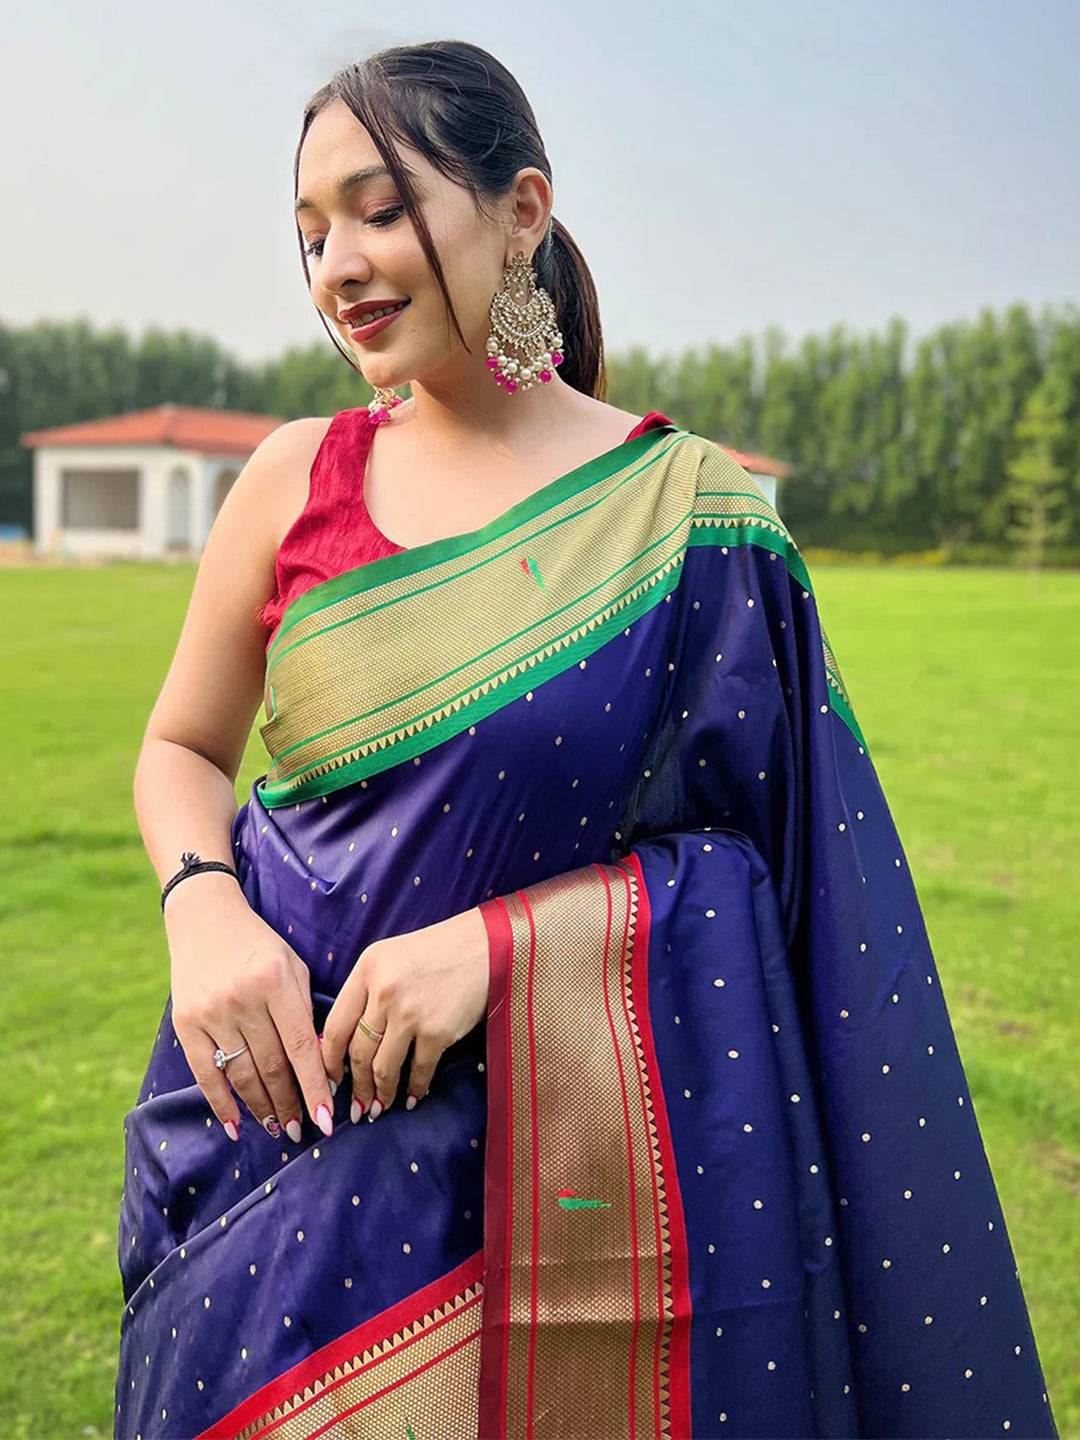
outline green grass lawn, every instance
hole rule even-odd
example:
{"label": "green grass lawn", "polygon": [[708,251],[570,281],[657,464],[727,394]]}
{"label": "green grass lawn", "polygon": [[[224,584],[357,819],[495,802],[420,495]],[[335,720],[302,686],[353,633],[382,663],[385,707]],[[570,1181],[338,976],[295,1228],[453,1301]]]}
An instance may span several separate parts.
{"label": "green grass lawn", "polygon": [[[168,962],[156,879],[141,844],[132,803],[133,769],[145,722],[171,658],[194,573],[191,566],[123,564],[101,568],[0,570],[0,602],[7,618],[0,657],[10,799],[1,844],[4,883],[0,895],[0,1076],[7,1099],[0,1118],[6,1197],[0,1216],[0,1438],[110,1435],[121,1298],[115,1252],[123,1160],[122,1116],[134,1102],[168,991]],[[1080,1435],[1077,1194],[1080,1189],[1080,1150],[1076,940],[1080,930],[1076,770],[1080,746],[1080,574],[1047,575],[1034,596],[1025,577],[1011,572],[820,567],[812,571],[825,622],[912,866],[1025,1289],[1061,1435]],[[268,766],[256,729],[238,783],[238,799]]]}

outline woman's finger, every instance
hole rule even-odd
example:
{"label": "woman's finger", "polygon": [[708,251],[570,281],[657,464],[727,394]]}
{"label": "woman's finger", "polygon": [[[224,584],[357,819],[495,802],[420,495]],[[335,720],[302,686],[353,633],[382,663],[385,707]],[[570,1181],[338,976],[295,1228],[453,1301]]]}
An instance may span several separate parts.
{"label": "woman's finger", "polygon": [[[204,1031],[192,1032],[185,1026],[173,1025],[190,1068],[212,1111],[232,1141],[237,1141],[239,1137],[240,1114],[238,1105],[224,1072],[214,1064],[214,1055],[218,1047],[217,1041]],[[233,1043],[226,1053],[239,1049],[243,1041],[235,1038]]]}
{"label": "woman's finger", "polygon": [[273,1115],[273,1104],[260,1075],[247,1034],[242,1031],[225,1031],[230,1036],[229,1043],[218,1042],[225,1053],[230,1054],[245,1047],[240,1054],[229,1060],[222,1072],[227,1083],[259,1124],[263,1126],[265,1118]]}
{"label": "woman's finger", "polygon": [[416,1034],[413,1058],[410,1065],[408,1095],[405,1103],[407,1109],[412,1109],[428,1092],[436,1066],[446,1047],[429,1034]]}
{"label": "woman's finger", "polygon": [[327,1017],[322,1036],[322,1061],[327,1074],[340,1084],[343,1078],[344,1067],[356,1026],[356,1018],[363,1013],[367,1002],[367,984],[359,961],[344,983]]}
{"label": "woman's finger", "polygon": [[[358,1020],[348,1045],[354,1102],[351,1113],[354,1123],[358,1119],[357,1104],[360,1108],[360,1114],[366,1113],[369,1120],[374,1120],[384,1107],[382,1101],[378,1101],[378,1109],[374,1109],[376,1102],[376,1086],[373,1070],[373,1061],[382,1042],[386,1011],[379,1008],[370,998],[363,1014]],[[365,1026],[375,1033],[368,1035]]]}
{"label": "woman's finger", "polygon": [[[301,1139],[301,1121],[303,1109],[292,1068],[273,1018],[267,1009],[261,1021],[244,1024],[244,1037],[249,1046],[255,1072],[263,1090],[265,1101],[261,1098],[257,1109],[248,1101],[249,1106],[272,1138],[278,1138],[284,1128],[295,1143]],[[244,1057],[238,1057],[238,1061],[229,1063],[229,1071]],[[230,1073],[233,1086],[237,1088],[236,1076]]]}
{"label": "woman's finger", "polygon": [[304,998],[294,984],[275,989],[268,997],[269,1012],[282,1042],[290,1065],[298,1081],[311,1118],[328,1137],[332,1132],[332,1097],[327,1074],[322,1061],[322,1047],[317,1039],[309,1000]]}
{"label": "woman's finger", "polygon": [[375,1103],[379,1103],[382,1110],[388,1109],[393,1102],[399,1086],[402,1067],[413,1036],[412,1028],[404,1025],[392,1015],[372,1060],[372,1074],[375,1086]]}

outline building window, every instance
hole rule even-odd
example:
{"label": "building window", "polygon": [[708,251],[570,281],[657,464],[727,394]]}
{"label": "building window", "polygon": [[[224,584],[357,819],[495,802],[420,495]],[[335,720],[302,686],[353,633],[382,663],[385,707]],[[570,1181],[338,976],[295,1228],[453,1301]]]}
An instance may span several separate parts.
{"label": "building window", "polygon": [[139,474],[137,470],[72,469],[63,470],[61,477],[61,526],[67,530],[134,530],[139,528],[138,504]]}

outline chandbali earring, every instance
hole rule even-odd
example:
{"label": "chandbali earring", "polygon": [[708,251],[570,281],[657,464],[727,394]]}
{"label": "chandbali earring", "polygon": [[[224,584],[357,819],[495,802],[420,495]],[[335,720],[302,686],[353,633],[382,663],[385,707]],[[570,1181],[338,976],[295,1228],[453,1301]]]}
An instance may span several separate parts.
{"label": "chandbali earring", "polygon": [[391,388],[374,386],[374,396],[368,405],[369,413],[373,424],[379,424],[389,419],[389,413],[392,408],[403,402],[403,397],[399,395]]}
{"label": "chandbali earring", "polygon": [[537,284],[531,263],[520,251],[505,269],[501,286],[492,299],[489,312],[492,330],[486,343],[488,354],[485,367],[492,372],[495,383],[511,394],[531,388],[536,382],[549,383],[554,377],[554,368],[563,362],[563,338],[556,324],[554,305],[548,292]]}

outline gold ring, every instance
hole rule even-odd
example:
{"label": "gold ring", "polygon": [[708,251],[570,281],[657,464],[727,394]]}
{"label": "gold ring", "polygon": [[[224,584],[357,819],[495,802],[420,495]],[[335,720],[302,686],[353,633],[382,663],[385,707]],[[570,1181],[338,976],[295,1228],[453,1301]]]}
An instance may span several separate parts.
{"label": "gold ring", "polygon": [[382,1039],[382,1032],[376,1032],[369,1027],[361,1017],[357,1022],[357,1026],[370,1038],[377,1041]]}

